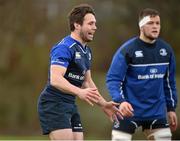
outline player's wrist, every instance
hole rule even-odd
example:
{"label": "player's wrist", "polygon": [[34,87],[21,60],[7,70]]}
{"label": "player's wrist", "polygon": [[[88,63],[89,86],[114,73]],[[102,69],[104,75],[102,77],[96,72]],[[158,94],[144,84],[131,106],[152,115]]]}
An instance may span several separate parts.
{"label": "player's wrist", "polygon": [[101,107],[101,108],[105,107],[105,106],[107,103],[108,102],[101,97],[97,103],[97,105]]}
{"label": "player's wrist", "polygon": [[80,88],[76,87],[73,91],[73,92],[76,96],[81,97],[81,92],[82,94],[81,90],[82,91]]}

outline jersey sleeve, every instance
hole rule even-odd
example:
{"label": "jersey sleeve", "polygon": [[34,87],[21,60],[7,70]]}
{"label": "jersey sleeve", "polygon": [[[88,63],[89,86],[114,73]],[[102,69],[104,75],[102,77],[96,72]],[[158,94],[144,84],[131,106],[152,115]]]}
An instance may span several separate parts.
{"label": "jersey sleeve", "polygon": [[121,49],[119,49],[114,56],[110,67],[107,74],[106,80],[106,84],[109,92],[111,96],[113,101],[120,103],[124,101],[125,101],[125,99],[123,91],[123,84],[127,69],[128,65],[127,64],[125,55]]}
{"label": "jersey sleeve", "polygon": [[59,45],[55,47],[51,50],[50,58],[51,62],[49,63],[52,65],[58,65],[63,66],[67,68],[69,64],[69,63],[72,59],[72,54],[70,50],[67,46],[63,45]]}
{"label": "jersey sleeve", "polygon": [[167,111],[175,111],[175,110],[177,103],[177,94],[176,87],[175,72],[176,67],[175,62],[175,57],[173,51],[171,51],[171,53],[169,67],[166,74],[164,78],[164,87],[166,102],[167,107]]}

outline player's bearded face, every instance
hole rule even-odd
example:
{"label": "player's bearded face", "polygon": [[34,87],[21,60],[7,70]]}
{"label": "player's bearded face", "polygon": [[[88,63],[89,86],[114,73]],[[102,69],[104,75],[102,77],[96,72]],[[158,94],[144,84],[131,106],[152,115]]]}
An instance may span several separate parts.
{"label": "player's bearded face", "polygon": [[79,33],[81,38],[84,42],[89,42],[93,40],[94,34],[97,28],[96,25],[96,20],[94,15],[92,14],[86,14],[84,18],[84,21],[82,25]]}
{"label": "player's bearded face", "polygon": [[157,37],[158,39],[158,37],[160,33],[160,17],[158,16],[154,16],[156,17],[151,17],[151,21],[150,21],[143,26],[142,29],[141,29],[145,37],[149,39],[150,40],[155,40]]}

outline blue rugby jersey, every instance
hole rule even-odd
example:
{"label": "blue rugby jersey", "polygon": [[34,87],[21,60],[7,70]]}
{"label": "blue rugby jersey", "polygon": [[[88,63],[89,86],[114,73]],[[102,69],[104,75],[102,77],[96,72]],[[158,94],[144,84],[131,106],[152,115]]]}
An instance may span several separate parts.
{"label": "blue rugby jersey", "polygon": [[157,39],[155,43],[152,44],[146,43],[139,39],[139,37],[136,37],[129,40],[120,47],[115,54],[112,61],[111,65],[107,74],[106,83],[110,94],[114,102],[120,102],[127,101],[131,103],[134,110],[134,116],[131,118],[139,120],[148,119],[162,118],[166,117],[167,111],[174,111],[176,107],[177,101],[176,87],[175,76],[175,59],[173,51],[171,47],[161,39]]}
{"label": "blue rugby jersey", "polygon": [[[63,66],[67,68],[67,70],[64,76],[70,83],[78,87],[81,87],[84,80],[85,75],[86,71],[90,69],[91,63],[91,59],[92,59],[91,55],[91,51],[89,47],[85,46],[84,48],[81,43],[74,39],[69,36],[68,36],[58,43],[51,49],[50,58],[50,65],[58,65]],[[67,94],[54,87],[51,85],[50,84],[50,77],[49,75],[48,82],[48,83],[45,89],[45,91],[50,92],[45,94],[57,97],[62,97],[60,98],[67,102],[74,103],[75,101],[75,96],[70,94]],[[50,71],[49,74],[50,76]]]}

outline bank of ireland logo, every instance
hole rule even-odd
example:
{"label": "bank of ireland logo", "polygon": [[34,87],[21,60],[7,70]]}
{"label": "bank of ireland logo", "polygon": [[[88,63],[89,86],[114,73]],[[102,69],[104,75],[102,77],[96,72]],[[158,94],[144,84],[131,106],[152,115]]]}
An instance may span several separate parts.
{"label": "bank of ireland logo", "polygon": [[76,52],[75,55],[75,59],[81,59],[81,55],[80,52]]}
{"label": "bank of ireland logo", "polygon": [[155,74],[153,73],[157,73],[158,70],[155,68],[151,68],[150,71],[150,73]]}
{"label": "bank of ireland logo", "polygon": [[143,52],[141,51],[135,51],[135,56],[138,57],[144,57]]}
{"label": "bank of ireland logo", "polygon": [[166,56],[167,54],[167,53],[166,49],[162,48],[161,47],[160,51],[159,51],[161,56]]}

